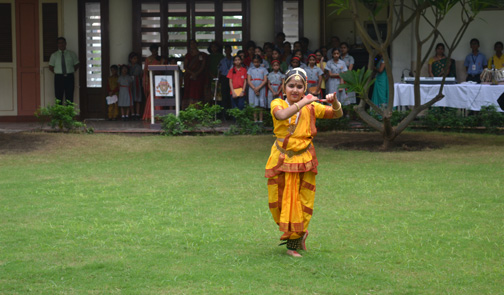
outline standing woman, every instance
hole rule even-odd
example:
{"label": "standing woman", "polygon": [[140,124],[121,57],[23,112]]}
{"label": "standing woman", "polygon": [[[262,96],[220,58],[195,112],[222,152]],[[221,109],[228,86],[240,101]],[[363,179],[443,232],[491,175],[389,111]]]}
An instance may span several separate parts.
{"label": "standing woman", "polygon": [[151,55],[146,58],[144,67],[143,76],[143,88],[146,100],[144,112],[142,119],[145,120],[149,120],[151,117],[151,110],[150,87],[150,83],[148,67],[150,65],[161,65],[161,59],[158,53],[159,46],[156,44],[152,44],[149,48]]}
{"label": "standing woman", "polygon": [[207,54],[199,51],[197,46],[197,42],[193,39],[191,39],[189,45],[188,53],[185,55],[184,64],[185,69],[184,80],[184,88],[183,107],[186,108],[190,105],[204,99],[204,87],[208,80],[208,77],[206,69],[207,58]]}
{"label": "standing woman", "polygon": [[271,149],[271,153],[266,165],[265,176],[268,180],[269,207],[275,221],[279,226],[279,230],[284,234],[279,238],[287,243],[287,254],[294,257],[301,257],[297,250],[301,249],[306,251],[305,241],[308,235],[308,226],[313,212],[315,193],[315,179],[318,163],[312,141],[317,132],[315,125],[316,118],[340,118],[343,113],[339,102],[333,93],[326,96],[326,101],[332,105],[326,106],[316,102],[317,98],[311,95],[305,95],[307,88],[307,77],[305,71],[299,67],[287,72],[283,87],[283,91],[286,96],[286,100],[278,98],[272,101],[271,108],[276,139]]}
{"label": "standing woman", "polygon": [[438,43],[436,46],[436,55],[428,60],[428,65],[429,77],[442,77],[448,70],[448,77],[455,77],[455,65],[454,61],[449,61],[445,54],[445,47],[443,43]]}
{"label": "standing woman", "polygon": [[379,60],[374,69],[374,71],[376,74],[376,78],[373,89],[372,100],[374,104],[381,108],[386,108],[388,104],[389,96],[389,91],[388,78],[385,67],[385,63],[381,54],[379,54]]}

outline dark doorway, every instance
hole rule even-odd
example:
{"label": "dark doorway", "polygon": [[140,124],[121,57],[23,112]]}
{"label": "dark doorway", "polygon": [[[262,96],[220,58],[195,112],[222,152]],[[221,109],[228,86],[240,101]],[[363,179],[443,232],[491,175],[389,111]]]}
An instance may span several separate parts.
{"label": "dark doorway", "polygon": [[79,30],[79,56],[80,66],[79,79],[80,89],[79,87],[81,116],[84,118],[105,118],[107,114],[107,107],[105,98],[107,95],[107,79],[109,75],[110,58],[109,39],[109,0],[79,0],[78,6]]}

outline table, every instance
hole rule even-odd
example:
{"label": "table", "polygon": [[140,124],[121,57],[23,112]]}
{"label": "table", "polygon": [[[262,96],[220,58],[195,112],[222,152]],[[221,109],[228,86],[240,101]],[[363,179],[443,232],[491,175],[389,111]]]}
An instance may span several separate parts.
{"label": "table", "polygon": [[[445,85],[443,90],[444,98],[433,105],[439,107],[450,107],[475,111],[479,111],[482,106],[496,106],[497,111],[504,112],[498,105],[497,100],[504,92],[504,85],[472,84],[456,84],[452,85]],[[394,83],[394,106],[410,106],[414,105],[414,84]],[[426,103],[437,95],[441,85],[431,84],[420,84],[421,104]]]}

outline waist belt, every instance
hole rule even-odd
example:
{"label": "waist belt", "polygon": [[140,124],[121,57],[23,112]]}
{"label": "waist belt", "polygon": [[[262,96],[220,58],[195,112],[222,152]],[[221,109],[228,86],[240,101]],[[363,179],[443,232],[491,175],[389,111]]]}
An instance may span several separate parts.
{"label": "waist belt", "polygon": [[307,83],[310,84],[317,84],[318,82],[319,81],[312,80],[308,80]]}
{"label": "waist belt", "polygon": [[263,79],[250,79],[253,81],[263,81]]}
{"label": "waist belt", "polygon": [[311,143],[305,148],[301,150],[297,151],[287,150],[283,149],[278,143],[278,141],[275,141],[275,145],[278,150],[283,154],[287,155],[290,158],[296,155],[299,155],[304,153],[311,147]]}

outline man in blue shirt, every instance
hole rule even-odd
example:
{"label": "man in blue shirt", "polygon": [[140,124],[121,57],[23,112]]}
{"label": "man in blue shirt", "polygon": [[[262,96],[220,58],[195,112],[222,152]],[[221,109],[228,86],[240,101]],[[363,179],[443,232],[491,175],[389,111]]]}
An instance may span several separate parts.
{"label": "man in blue shirt", "polygon": [[230,45],[225,45],[225,57],[220,61],[218,66],[219,72],[219,82],[221,85],[221,93],[222,99],[219,103],[224,109],[224,115],[226,110],[231,108],[231,102],[229,82],[227,75],[229,71],[233,66],[233,58],[231,55],[232,49]]}
{"label": "man in blue shirt", "polygon": [[479,53],[479,39],[473,38],[470,42],[470,46],[473,52],[467,56],[464,62],[464,66],[466,67],[467,72],[467,76],[466,81],[473,81],[478,83],[482,83],[481,82],[480,76],[483,70],[487,65],[487,60],[484,54]]}

